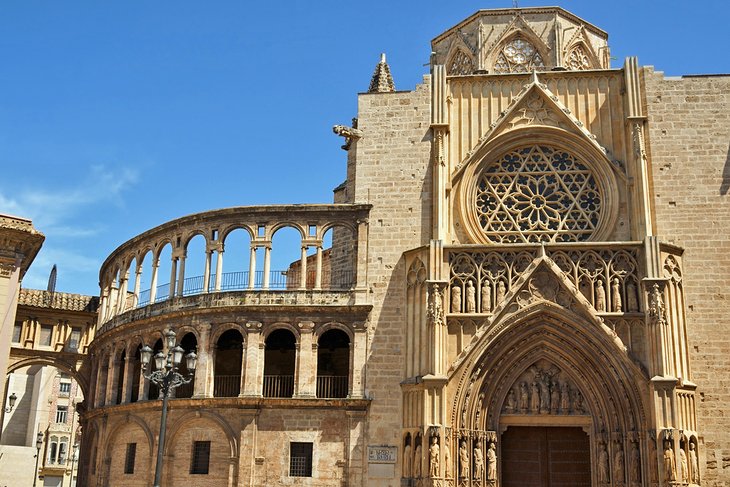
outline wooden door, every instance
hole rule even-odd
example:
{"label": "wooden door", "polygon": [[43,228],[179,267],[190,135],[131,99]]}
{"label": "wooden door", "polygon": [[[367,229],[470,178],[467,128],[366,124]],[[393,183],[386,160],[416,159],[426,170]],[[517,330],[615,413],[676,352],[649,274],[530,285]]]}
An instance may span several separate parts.
{"label": "wooden door", "polygon": [[587,487],[591,486],[590,448],[587,434],[579,427],[509,427],[502,436],[501,445],[502,487]]}

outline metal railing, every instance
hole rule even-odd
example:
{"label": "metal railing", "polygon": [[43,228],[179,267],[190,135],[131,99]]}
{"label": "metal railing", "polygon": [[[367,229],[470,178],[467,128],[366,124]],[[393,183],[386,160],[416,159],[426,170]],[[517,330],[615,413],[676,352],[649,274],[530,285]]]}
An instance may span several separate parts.
{"label": "metal railing", "polygon": [[317,385],[316,394],[318,398],[344,398],[348,396],[348,376],[317,376]]}
{"label": "metal railing", "polygon": [[[253,290],[264,290],[264,271],[255,271],[253,285],[251,289],[249,279],[249,271],[222,273],[220,291]],[[301,290],[301,274],[299,270],[289,270],[287,271],[270,271],[267,290]],[[353,271],[322,271],[320,288],[324,290],[350,290],[355,284]],[[183,291],[183,296],[200,294],[207,291],[204,288],[204,275],[184,278]],[[170,284],[158,284],[155,302],[162,302],[169,298]],[[150,289],[140,291],[136,307],[142,307],[150,304]],[[315,289],[316,271],[307,271],[306,289]],[[211,274],[208,292],[212,292],[215,288],[216,274]]]}
{"label": "metal railing", "polygon": [[190,382],[179,386],[175,390],[175,398],[191,398],[193,394],[194,388],[194,380]]}
{"label": "metal railing", "polygon": [[294,375],[265,375],[263,382],[263,397],[273,397],[284,398],[293,396],[294,386]]}
{"label": "metal railing", "polygon": [[214,397],[237,397],[240,393],[241,375],[214,375]]}

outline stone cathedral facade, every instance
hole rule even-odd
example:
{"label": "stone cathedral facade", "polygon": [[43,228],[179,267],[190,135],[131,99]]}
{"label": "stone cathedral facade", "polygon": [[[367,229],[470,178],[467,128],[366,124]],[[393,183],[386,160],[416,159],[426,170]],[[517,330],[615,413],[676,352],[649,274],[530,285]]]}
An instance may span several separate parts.
{"label": "stone cathedral facade", "polygon": [[[80,481],[85,485],[151,485],[159,424],[157,393],[140,375],[139,351],[143,343],[162,351],[164,330],[174,329],[185,351],[196,350],[199,358],[194,380],[171,399],[163,485],[260,486],[264,485],[459,487],[730,485],[727,372],[730,251],[728,188],[730,184],[730,76],[668,78],[628,57],[620,68],[611,68],[607,32],[559,8],[482,10],[433,39],[430,73],[413,91],[397,91],[384,57],[377,66],[368,92],[359,95],[354,126],[335,126],[347,152],[347,175],[332,204],[230,208],[188,216],[161,225],[121,245],[102,265],[98,327],[89,351]],[[293,227],[301,238],[301,258],[278,279],[270,267],[276,231]],[[232,272],[226,239],[238,231],[248,240],[245,270]],[[203,239],[204,275],[185,273],[191,240]],[[141,275],[152,276],[150,290],[140,289]],[[158,271],[166,254],[169,276]]]}

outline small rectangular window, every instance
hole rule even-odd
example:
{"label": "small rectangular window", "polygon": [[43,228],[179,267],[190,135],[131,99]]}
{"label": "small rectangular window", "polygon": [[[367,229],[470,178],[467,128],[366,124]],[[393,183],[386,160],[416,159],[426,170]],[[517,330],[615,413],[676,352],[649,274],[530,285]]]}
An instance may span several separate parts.
{"label": "small rectangular window", "polygon": [[61,424],[66,423],[67,418],[68,406],[62,406],[58,405],[56,409],[56,413],[55,422]]}
{"label": "small rectangular window", "polygon": [[70,394],[71,388],[71,383],[69,382],[60,382],[59,387],[59,393],[64,396],[68,396]]}
{"label": "small rectangular window", "polygon": [[21,339],[22,327],[22,322],[16,322],[14,325],[12,339],[12,343],[20,343]]}
{"label": "small rectangular window", "polygon": [[312,457],[313,443],[293,442],[290,445],[290,471],[289,475],[292,477],[312,477]]}
{"label": "small rectangular window", "polygon": [[190,474],[208,474],[209,470],[210,450],[210,441],[194,441],[190,470]]}
{"label": "small rectangular window", "polygon": [[125,463],[124,474],[134,474],[134,467],[136,455],[136,443],[128,443],[127,446],[125,459]]}
{"label": "small rectangular window", "polygon": [[68,350],[72,352],[77,352],[79,347],[81,335],[81,330],[77,328],[72,328],[72,330],[69,339],[68,346]]}
{"label": "small rectangular window", "polygon": [[51,346],[52,334],[53,330],[53,326],[47,325],[41,325],[39,345],[42,346]]}

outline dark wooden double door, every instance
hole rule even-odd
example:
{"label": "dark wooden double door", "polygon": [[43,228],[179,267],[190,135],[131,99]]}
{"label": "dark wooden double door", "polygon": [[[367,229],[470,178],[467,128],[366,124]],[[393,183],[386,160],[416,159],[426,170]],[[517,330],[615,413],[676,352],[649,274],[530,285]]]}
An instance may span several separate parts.
{"label": "dark wooden double door", "polygon": [[590,446],[587,434],[579,427],[510,427],[502,434],[501,445],[501,453],[502,487],[590,487],[591,481]]}

